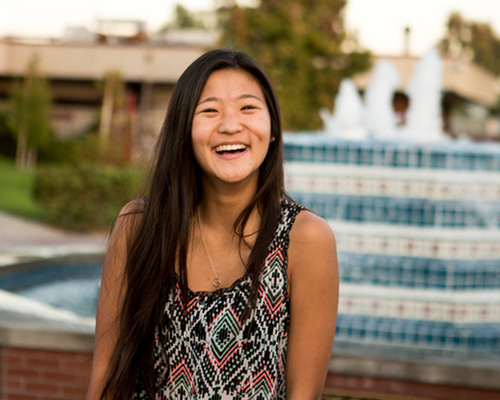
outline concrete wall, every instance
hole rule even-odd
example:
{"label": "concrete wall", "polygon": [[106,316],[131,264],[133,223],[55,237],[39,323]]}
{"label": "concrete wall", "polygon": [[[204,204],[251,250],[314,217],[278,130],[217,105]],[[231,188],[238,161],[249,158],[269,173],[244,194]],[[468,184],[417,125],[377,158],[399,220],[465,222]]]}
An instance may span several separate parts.
{"label": "concrete wall", "polygon": [[107,71],[120,70],[124,80],[128,81],[170,83],[175,82],[186,67],[200,55],[204,52],[199,48],[179,47],[158,47],[147,45],[121,45],[48,43],[38,44],[13,42],[2,40],[0,44],[0,76],[22,76],[26,71],[27,67],[34,56],[38,57],[42,73],[49,78],[85,80],[92,80],[101,79]]}
{"label": "concrete wall", "polygon": [[98,121],[103,93],[102,82],[109,71],[118,71],[127,91],[133,93],[137,99],[137,124],[133,129],[141,138],[141,147],[151,148],[162,124],[172,88],[178,78],[188,65],[203,53],[203,49],[190,47],[169,47],[144,44],[129,45],[46,43],[28,43],[0,40],[0,98],[8,96],[11,80],[24,76],[31,60],[38,57],[40,73],[49,80],[51,90],[55,105],[52,116],[53,127],[58,137],[68,137],[83,133],[98,125]]}

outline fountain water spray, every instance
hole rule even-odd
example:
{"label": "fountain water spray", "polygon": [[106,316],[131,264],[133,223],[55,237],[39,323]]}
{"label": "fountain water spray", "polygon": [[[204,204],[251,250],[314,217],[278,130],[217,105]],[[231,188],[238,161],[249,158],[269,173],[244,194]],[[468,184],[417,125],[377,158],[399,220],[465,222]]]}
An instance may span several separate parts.
{"label": "fountain water spray", "polygon": [[320,113],[324,123],[324,132],[338,137],[355,140],[370,138],[379,139],[399,139],[418,142],[444,141],[450,139],[442,132],[441,107],[441,83],[442,67],[440,57],[436,50],[432,49],[425,54],[416,66],[414,74],[407,90],[410,102],[409,108],[407,112],[407,125],[401,128],[397,128],[397,118],[393,110],[392,101],[394,93],[397,89],[400,81],[399,75],[393,64],[386,60],[382,60],[377,63],[373,71],[373,80],[366,91],[364,104],[352,80],[346,79],[342,81],[337,95],[335,99],[335,110],[333,114],[323,108]]}
{"label": "fountain water spray", "polygon": [[339,91],[335,100],[335,110],[333,114],[327,109],[321,109],[320,115],[324,123],[326,132],[331,133],[337,136],[349,139],[364,139],[366,136],[366,129],[364,128],[363,119],[364,107],[360,96],[352,80],[350,79],[343,79],[340,85]]}
{"label": "fountain water spray", "polygon": [[393,97],[394,93],[398,87],[400,80],[399,73],[391,62],[384,60],[380,60],[375,66],[373,72],[373,80],[366,90],[365,99],[365,122],[369,137],[380,139],[391,138],[396,135],[397,118],[393,110]]}
{"label": "fountain water spray", "polygon": [[441,107],[441,98],[442,64],[437,50],[431,48],[416,65],[415,72],[408,86],[407,92],[410,99],[410,104],[407,115],[407,125],[403,132],[408,139],[422,142],[447,140],[447,136],[444,135],[442,130]]}

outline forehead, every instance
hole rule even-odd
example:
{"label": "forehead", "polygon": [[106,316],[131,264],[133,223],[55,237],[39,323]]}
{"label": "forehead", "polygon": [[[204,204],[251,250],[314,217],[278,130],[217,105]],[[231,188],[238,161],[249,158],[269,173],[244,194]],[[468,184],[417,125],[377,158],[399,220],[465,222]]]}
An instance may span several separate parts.
{"label": "forehead", "polygon": [[211,73],[207,80],[203,89],[201,97],[212,95],[228,95],[232,94],[237,95],[246,93],[254,95],[264,98],[263,92],[260,85],[255,77],[249,73],[243,70],[227,69],[221,69],[223,70],[218,70]]}

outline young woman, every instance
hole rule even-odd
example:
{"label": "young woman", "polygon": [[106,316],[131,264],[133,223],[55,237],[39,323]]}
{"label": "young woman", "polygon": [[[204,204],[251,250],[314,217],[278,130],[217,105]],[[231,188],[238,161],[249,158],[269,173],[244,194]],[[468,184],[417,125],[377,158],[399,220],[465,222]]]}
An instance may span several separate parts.
{"label": "young woman", "polygon": [[283,149],[279,107],[274,89],[264,70],[248,55],[231,50],[214,50],[202,56],[191,64],[179,79],[173,92],[159,140],[147,197],[130,203],[120,212],[112,233],[104,267],[98,308],[93,368],[88,399],[319,399],[323,389],[334,337],[338,296],[338,269],[334,235],[326,222],[292,201],[285,193],[283,181]]}

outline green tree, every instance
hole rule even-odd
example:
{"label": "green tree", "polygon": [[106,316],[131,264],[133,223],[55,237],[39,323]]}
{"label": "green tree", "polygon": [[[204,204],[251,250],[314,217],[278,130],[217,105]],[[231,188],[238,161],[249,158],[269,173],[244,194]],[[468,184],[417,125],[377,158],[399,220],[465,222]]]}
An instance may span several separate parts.
{"label": "green tree", "polygon": [[98,136],[99,141],[97,152],[93,155],[102,162],[114,164],[130,163],[132,155],[132,142],[134,118],[128,104],[131,99],[132,94],[128,92],[124,81],[120,71],[107,71],[102,84],[103,95]]}
{"label": "green tree", "polygon": [[190,29],[199,28],[204,29],[205,25],[202,20],[194,15],[186,8],[180,4],[176,4],[175,8],[173,21],[163,26],[159,31],[163,33],[171,29]]}
{"label": "green tree", "polygon": [[500,38],[489,24],[465,20],[460,13],[456,12],[449,15],[446,27],[447,29],[445,35],[439,42],[438,47],[443,55],[454,57],[460,57],[470,59],[495,75],[500,75]]}
{"label": "green tree", "polygon": [[318,111],[324,107],[331,108],[334,96],[342,79],[369,68],[369,53],[359,49],[355,40],[346,34],[343,22],[344,18],[343,11],[348,0],[261,0],[256,8],[238,6],[234,0],[228,0],[219,9],[219,21],[221,28],[221,45],[234,47],[247,52],[256,58],[268,72],[276,87],[282,108],[283,127],[288,130],[312,130],[321,128],[322,124]]}
{"label": "green tree", "polygon": [[37,155],[38,149],[46,143],[50,138],[52,131],[49,115],[52,103],[48,82],[40,76],[38,68],[38,58],[33,58],[30,62],[26,76],[22,82],[16,81],[12,86],[9,98],[9,109],[8,111],[10,128],[15,132],[17,141],[16,160],[16,166],[20,169],[32,168],[36,166]]}

